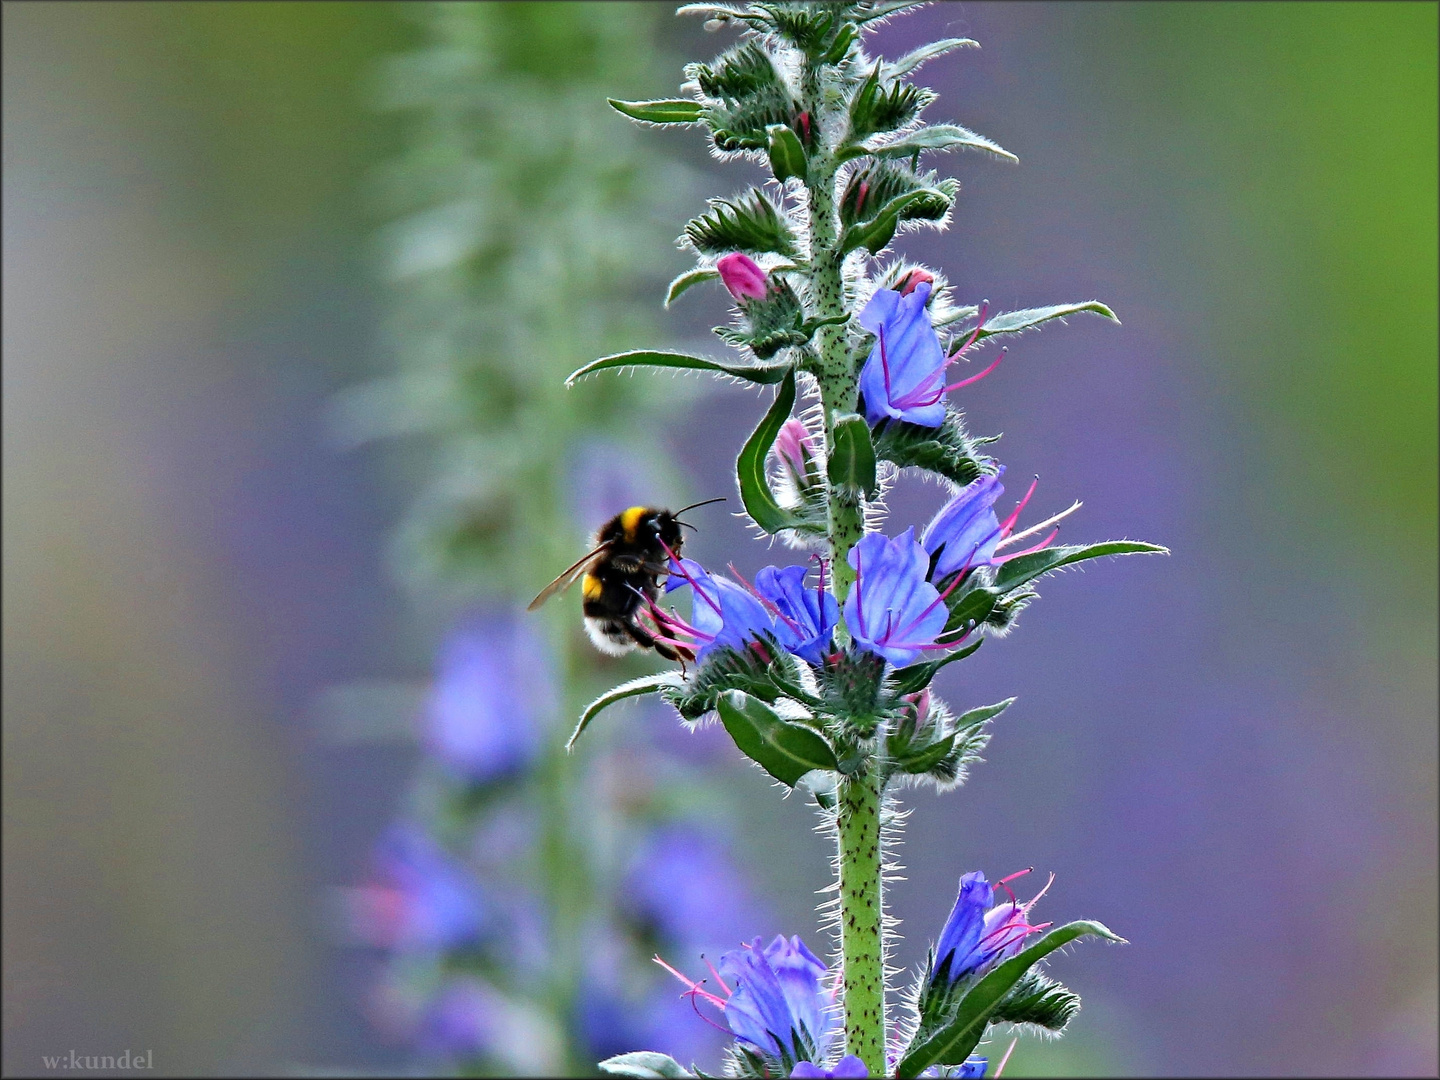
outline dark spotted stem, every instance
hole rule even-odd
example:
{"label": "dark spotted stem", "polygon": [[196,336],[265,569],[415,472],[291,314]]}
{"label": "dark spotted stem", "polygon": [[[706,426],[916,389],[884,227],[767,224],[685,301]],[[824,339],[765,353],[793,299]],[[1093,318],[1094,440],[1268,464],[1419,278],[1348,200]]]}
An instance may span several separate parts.
{"label": "dark spotted stem", "polygon": [[[883,780],[875,768],[840,778],[836,808],[838,838],[840,939],[846,1050],[860,1057],[872,1077],[885,1077],[885,1005],[880,818]],[[832,147],[818,145],[809,159],[807,180],[811,234],[810,290],[817,317],[828,318],[846,313],[835,193],[837,165]],[[818,379],[824,411],[826,450],[832,448],[835,417],[856,410],[858,375],[848,344],[844,323],[822,327],[818,333]],[[828,500],[828,527],[833,592],[842,607],[856,576],[846,557],[863,533],[863,514],[858,497],[831,487]],[[814,119],[820,120],[823,96],[814,92],[806,94]],[[830,127],[816,123],[817,133]]]}

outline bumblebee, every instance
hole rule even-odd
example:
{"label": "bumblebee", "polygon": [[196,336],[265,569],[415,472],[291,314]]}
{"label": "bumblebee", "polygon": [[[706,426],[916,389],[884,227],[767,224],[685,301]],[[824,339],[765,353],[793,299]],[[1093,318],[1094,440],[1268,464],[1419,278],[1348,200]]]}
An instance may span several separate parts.
{"label": "bumblebee", "polygon": [[585,628],[593,644],[603,652],[616,657],[637,648],[652,648],[664,658],[682,662],[695,659],[688,649],[681,651],[657,640],[636,618],[659,594],[659,577],[668,573],[670,555],[680,556],[683,543],[682,527],[694,529],[678,515],[697,507],[724,501],[723,497],[699,502],[675,511],[635,505],[614,516],[597,530],[595,547],[546,586],[527,607],[531,612],[581,579]]}

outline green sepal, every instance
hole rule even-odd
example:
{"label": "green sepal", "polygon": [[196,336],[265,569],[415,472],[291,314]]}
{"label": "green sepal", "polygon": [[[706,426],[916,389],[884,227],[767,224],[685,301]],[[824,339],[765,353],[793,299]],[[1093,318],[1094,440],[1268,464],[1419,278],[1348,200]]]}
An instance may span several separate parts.
{"label": "green sepal", "polygon": [[774,402],[741,450],[736,463],[738,487],[745,510],[760,528],[771,535],[796,526],[799,522],[798,516],[780,505],[770,487],[766,472],[767,456],[781,428],[790,415],[796,399],[795,375],[791,369],[781,381]]}
{"label": "green sepal", "polygon": [[990,1023],[1029,1024],[1057,1035],[1063,1031],[1080,1006],[1080,998],[1062,984],[1032,968],[1015,985],[999,1004],[990,1019]]}
{"label": "green sepal", "polygon": [[894,671],[890,678],[890,689],[898,695],[917,693],[929,685],[939,670],[949,664],[969,656],[983,644],[985,638],[977,638],[974,642],[934,660],[923,661]]}
{"label": "green sepal", "polygon": [[966,630],[973,625],[979,625],[988,619],[995,607],[1000,594],[996,589],[977,583],[971,584],[967,581],[967,587],[957,590],[946,601],[950,616],[940,638]]}
{"label": "green sepal", "polygon": [[946,416],[940,426],[932,428],[892,419],[882,420],[873,430],[876,458],[890,461],[901,468],[916,467],[940,475],[963,487],[990,470],[990,460],[977,452],[976,446],[982,443],[966,432],[960,412],[947,406]]}
{"label": "green sepal", "polygon": [[[1085,312],[1098,314],[1119,324],[1118,318],[1108,306],[1098,301],[1058,305],[1003,313],[987,319],[976,334],[974,327],[958,331],[952,341],[968,340],[973,333],[977,342],[998,334],[1017,333],[1037,327],[1050,320]],[[968,315],[972,316],[976,313],[971,310]]]}
{"label": "green sepal", "polygon": [[615,687],[598,697],[585,708],[574,731],[566,743],[566,750],[571,750],[584,730],[599,713],[614,703],[629,698],[676,688],[682,685],[681,676],[673,671],[640,677]]}
{"label": "green sepal", "polygon": [[705,282],[719,279],[720,275],[717,269],[705,267],[698,267],[678,275],[669,285],[663,306],[667,308],[684,293],[694,286]]}
{"label": "green sepal", "polygon": [[708,254],[723,254],[735,251],[753,253],[776,253],[792,257],[796,252],[795,238],[785,217],[764,192],[754,188],[732,199],[709,199],[710,211],[686,223],[684,237],[699,251]]}
{"label": "green sepal", "polygon": [[1017,700],[1014,696],[992,705],[977,708],[964,713],[954,722],[957,733],[980,725],[998,716]]}
{"label": "green sepal", "polygon": [[727,364],[685,354],[639,350],[601,358],[573,372],[566,380],[566,386],[572,386],[580,379],[600,371],[643,366],[686,370],[709,371],[745,380],[760,385],[773,385],[794,372],[790,364]]}
{"label": "green sepal", "polygon": [[877,254],[887,246],[893,238],[900,221],[916,218],[933,220],[944,215],[953,200],[940,188],[926,188],[908,192],[889,201],[870,220],[859,222],[845,229],[841,242],[841,255],[862,246],[873,254]]}
{"label": "green sepal", "polygon": [[667,1054],[651,1051],[635,1051],[614,1056],[599,1063],[597,1068],[611,1075],[639,1080],[678,1080],[695,1076]]}
{"label": "green sepal", "polygon": [[823,64],[839,64],[849,52],[851,46],[859,36],[859,32],[855,25],[847,22],[840,29],[830,47],[820,61]]}
{"label": "green sepal", "polygon": [[960,1000],[952,1020],[904,1054],[894,1074],[900,1078],[915,1078],[932,1064],[960,1065],[978,1044],[1001,1002],[1032,966],[1056,950],[1083,936],[1094,935],[1123,944],[1123,940],[1097,921],[1076,921],[1049,932],[1039,941],[997,966],[971,988]]}
{"label": "green sepal", "polygon": [[906,75],[917,69],[923,64],[957,49],[970,47],[979,48],[979,43],[973,39],[963,38],[948,38],[923,45],[893,62],[887,63],[882,67],[882,78],[893,79]]}
{"label": "green sepal", "polygon": [[834,421],[832,445],[827,464],[827,474],[831,485],[872,498],[878,491],[875,454],[868,425],[863,416],[845,413]]}
{"label": "green sepal", "polygon": [[722,694],[716,704],[720,719],[739,749],[775,778],[790,787],[794,787],[801,777],[815,769],[838,771],[838,763],[831,747],[811,728],[785,720],[761,700],[733,690]]}
{"label": "green sepal", "polygon": [[991,140],[958,125],[942,124],[923,127],[907,134],[898,140],[878,147],[866,147],[863,151],[877,157],[909,158],[926,151],[943,151],[959,147],[979,149],[1017,163],[1019,159]]}
{"label": "green sepal", "polygon": [[882,20],[911,8],[923,6],[931,0],[892,0],[892,2],[879,4],[866,13],[851,17],[857,25],[864,25],[878,20]]}
{"label": "green sepal", "polygon": [[1168,549],[1161,546],[1135,541],[1113,541],[1083,546],[1061,546],[1044,549],[1009,561],[998,568],[993,587],[1001,594],[1008,593],[1042,575],[1081,561],[1101,557],[1133,553],[1148,553],[1169,554]]}
{"label": "green sepal", "polygon": [[897,771],[909,774],[925,774],[941,762],[952,752],[956,736],[953,732],[917,751],[895,756],[894,764]]}
{"label": "green sepal", "polygon": [[681,99],[630,102],[613,99],[607,99],[612,107],[626,116],[639,121],[657,124],[687,124],[700,122],[703,118],[703,105],[693,100]]}
{"label": "green sepal", "polygon": [[767,150],[772,172],[776,180],[781,182],[792,177],[805,181],[808,175],[808,163],[804,149],[796,133],[785,125],[767,125],[768,144]]}

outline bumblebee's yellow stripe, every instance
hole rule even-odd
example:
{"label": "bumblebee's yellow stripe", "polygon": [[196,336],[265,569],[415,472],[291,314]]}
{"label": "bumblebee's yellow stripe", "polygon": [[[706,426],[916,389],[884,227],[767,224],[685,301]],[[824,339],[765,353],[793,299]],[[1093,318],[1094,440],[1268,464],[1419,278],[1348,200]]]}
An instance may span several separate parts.
{"label": "bumblebee's yellow stripe", "polygon": [[600,579],[591,573],[587,573],[584,577],[582,585],[582,592],[585,600],[595,600],[601,595],[603,587]]}
{"label": "bumblebee's yellow stripe", "polygon": [[646,506],[632,506],[621,513],[621,525],[626,541],[634,541],[639,523],[646,512]]}

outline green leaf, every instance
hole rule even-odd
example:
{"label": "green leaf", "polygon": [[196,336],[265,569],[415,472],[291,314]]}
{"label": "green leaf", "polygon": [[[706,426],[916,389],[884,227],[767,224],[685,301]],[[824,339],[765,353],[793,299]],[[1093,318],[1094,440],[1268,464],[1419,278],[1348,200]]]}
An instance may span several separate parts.
{"label": "green leaf", "polygon": [[683,237],[701,253],[723,254],[738,250],[754,254],[772,252],[792,257],[796,252],[795,240],[787,219],[763,192],[753,189],[730,200],[711,199],[709,211],[687,223]]}
{"label": "green leaf", "polygon": [[669,285],[663,307],[667,308],[684,293],[694,286],[709,281],[720,279],[718,270],[705,267],[699,267],[678,275]]}
{"label": "green leaf", "polygon": [[791,177],[806,180],[808,173],[808,164],[804,149],[797,135],[786,125],[767,125],[769,161],[775,178],[779,182]]}
{"label": "green leaf", "polygon": [[958,147],[980,149],[1018,163],[1018,158],[992,141],[965,128],[954,125],[943,124],[923,127],[906,135],[899,140],[876,148],[867,148],[867,152],[879,157],[907,158],[924,151],[942,151]]}
{"label": "green leaf", "polygon": [[612,1075],[640,1080],[675,1080],[694,1076],[668,1055],[651,1051],[636,1051],[615,1056],[598,1063],[598,1068]]}
{"label": "green leaf", "polygon": [[967,711],[956,720],[955,725],[957,731],[961,731],[981,724],[997,716],[1008,708],[1016,700],[1015,696],[998,703]]}
{"label": "green leaf", "polygon": [[979,1042],[988,1023],[1003,999],[1033,965],[1058,949],[1082,936],[1092,935],[1118,942],[1125,942],[1099,922],[1076,921],[1047,933],[1041,940],[995,968],[969,990],[961,1000],[954,1019],[904,1056],[895,1072],[897,1077],[913,1079],[932,1064],[955,1065],[962,1063]]}
{"label": "green leaf", "polygon": [[796,396],[795,377],[791,369],[781,383],[774,402],[740,452],[736,463],[739,491],[746,511],[759,527],[772,535],[797,525],[797,516],[777,503],[766,476],[766,458],[781,428],[792,411]]}
{"label": "green leaf", "polygon": [[575,729],[566,744],[567,751],[571,750],[584,730],[601,711],[620,700],[673,688],[679,687],[683,681],[678,673],[667,672],[658,674],[640,677],[613,688],[594,700],[585,708]]}
{"label": "green leaf", "polygon": [[658,124],[685,124],[699,122],[703,117],[703,107],[701,103],[692,100],[680,99],[632,102],[608,99],[610,105],[618,111],[635,120]]}
{"label": "green leaf", "polygon": [[[1119,323],[1118,319],[1108,306],[1098,301],[1083,302],[1008,312],[987,319],[976,335],[977,341],[999,334],[1023,332],[1050,320],[1084,312],[1092,312]],[[966,339],[975,331],[973,327],[957,332],[957,338]]]}
{"label": "green leaf", "polygon": [[717,709],[722,722],[740,750],[757,763],[768,773],[792,788],[802,776],[814,769],[838,770],[838,763],[830,746],[812,729],[783,719],[762,701],[737,691],[726,691],[718,700]]}
{"label": "green leaf", "polygon": [[766,365],[758,364],[728,364],[683,354],[640,350],[601,358],[573,372],[566,380],[566,386],[572,386],[580,379],[600,371],[643,366],[677,369],[708,371],[740,378],[759,385],[774,385],[793,372],[789,364]]}
{"label": "green leaf", "polygon": [[994,608],[999,594],[994,589],[983,586],[977,586],[952,595],[947,604],[951,612],[942,638],[946,634],[966,628],[971,623],[979,624],[985,622]]}
{"label": "green leaf", "polygon": [[861,25],[880,20],[914,7],[922,6],[930,0],[892,0],[892,2],[879,4],[866,13],[852,17],[855,23]]}
{"label": "green leaf", "polygon": [[868,424],[862,415],[846,414],[835,419],[833,434],[833,443],[827,466],[828,478],[833,485],[873,497],[877,490],[875,455]]}
{"label": "green leaf", "polygon": [[850,23],[845,23],[838,32],[834,40],[820,62],[824,64],[837,64],[844,59],[859,34],[856,26]]}
{"label": "green leaf", "polygon": [[1169,554],[1169,550],[1161,546],[1135,541],[1114,541],[1084,546],[1059,546],[1045,549],[1014,559],[1000,567],[993,586],[1001,593],[1007,593],[1044,574],[1081,561],[1100,557],[1133,553],[1150,553]]}
{"label": "green leaf", "polygon": [[1030,1024],[1058,1034],[1062,1031],[1080,1007],[1080,998],[1057,981],[1049,978],[1032,968],[1017,983],[996,1008],[990,1019],[990,1023]]}
{"label": "green leaf", "polygon": [[977,638],[975,641],[958,650],[937,659],[925,661],[894,671],[891,676],[891,689],[897,694],[909,694],[918,692],[929,685],[939,670],[949,664],[971,655],[983,644],[985,638]]}
{"label": "green leaf", "polygon": [[979,49],[979,43],[973,39],[963,38],[947,38],[920,47],[891,63],[887,63],[882,69],[882,76],[892,79],[903,76],[917,69],[923,64],[956,49],[973,47]]}

